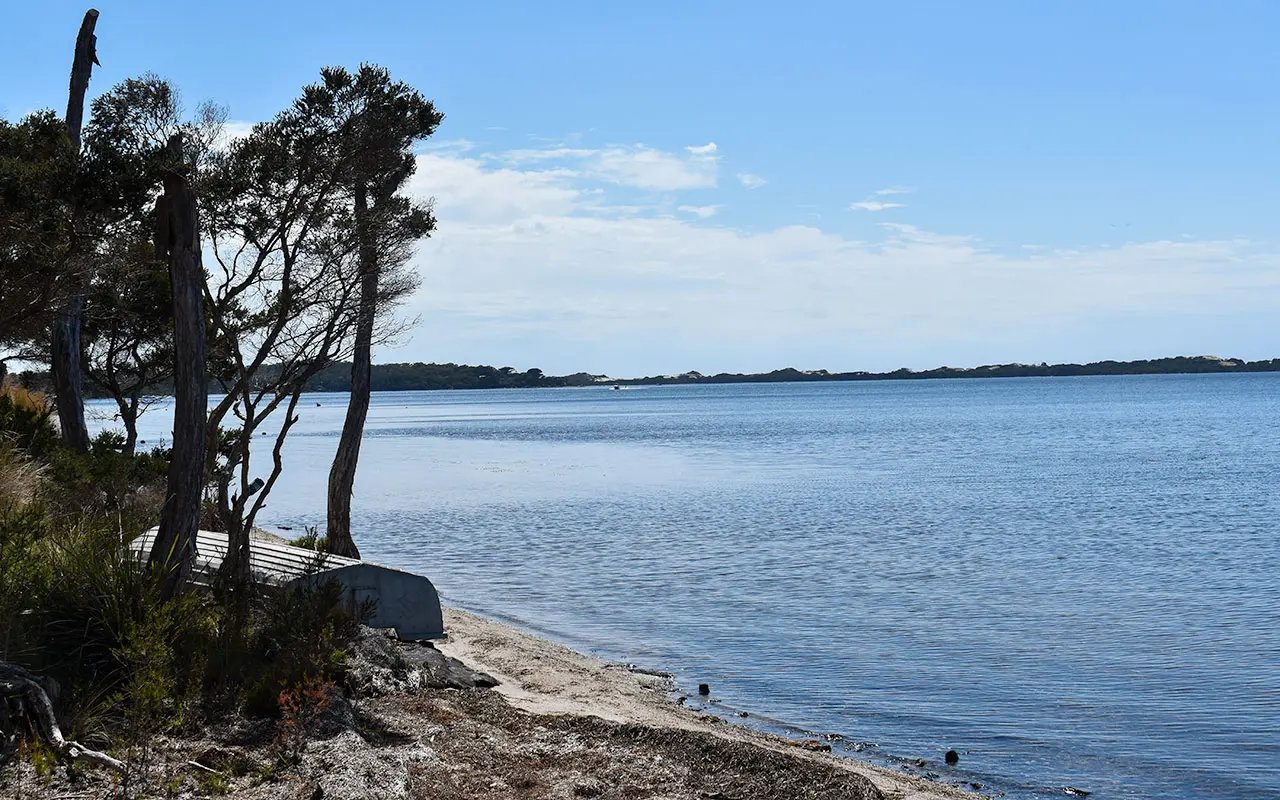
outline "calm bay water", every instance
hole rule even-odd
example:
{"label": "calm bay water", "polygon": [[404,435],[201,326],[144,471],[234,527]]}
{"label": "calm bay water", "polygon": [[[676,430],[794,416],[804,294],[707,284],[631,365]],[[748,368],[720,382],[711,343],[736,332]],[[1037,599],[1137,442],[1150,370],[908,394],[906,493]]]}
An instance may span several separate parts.
{"label": "calm bay water", "polygon": [[[374,394],[358,475],[353,530],[367,559],[426,573],[453,603],[511,620],[611,658],[672,670],[685,689],[706,681],[726,706],[809,731],[843,735],[834,745],[886,763],[929,758],[925,771],[1021,797],[1062,797],[1066,785],[1092,790],[1095,798],[1280,798],[1280,374],[662,387]],[[260,525],[323,525],[326,473],[345,411],[345,395],[315,395],[305,404],[286,453],[286,469]],[[142,424],[153,443],[168,421],[157,413]],[[958,769],[940,764],[949,746],[962,753]]]}

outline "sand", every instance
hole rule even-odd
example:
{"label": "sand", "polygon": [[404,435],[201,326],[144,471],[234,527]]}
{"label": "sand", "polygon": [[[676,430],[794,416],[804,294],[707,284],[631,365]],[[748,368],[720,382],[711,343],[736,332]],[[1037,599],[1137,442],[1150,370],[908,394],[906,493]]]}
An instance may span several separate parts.
{"label": "sand", "polygon": [[631,671],[626,665],[610,663],[508,625],[457,609],[445,607],[446,642],[436,644],[441,651],[501,681],[496,690],[510,705],[532,714],[596,717],[613,722],[696,732],[828,764],[866,777],[888,798],[907,800],[933,800],[937,798],[972,798],[982,796],[920,777],[904,774],[842,756],[806,750],[785,739],[682,707],[672,700],[669,681],[660,677]]}

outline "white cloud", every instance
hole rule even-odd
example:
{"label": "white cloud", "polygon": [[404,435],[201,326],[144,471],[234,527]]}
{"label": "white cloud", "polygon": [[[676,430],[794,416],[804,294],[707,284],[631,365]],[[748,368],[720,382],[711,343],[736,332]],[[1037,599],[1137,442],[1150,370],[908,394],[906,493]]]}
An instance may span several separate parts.
{"label": "white cloud", "polygon": [[[413,343],[383,358],[513,363],[556,371],[587,369],[628,375],[674,369],[769,369],[789,364],[834,368],[894,368],[905,363],[926,366],[1024,359],[1077,360],[1082,342],[1097,341],[1097,357],[1119,356],[1114,342],[1151,342],[1133,357],[1234,349],[1212,337],[1238,320],[1255,319],[1251,341],[1260,349],[1280,349],[1280,335],[1261,322],[1280,304],[1280,254],[1243,241],[1162,240],[1099,248],[994,251],[972,237],[943,234],[906,224],[884,223],[880,239],[862,242],[806,225],[755,231],[697,224],[713,215],[715,206],[677,206],[690,220],[610,200],[615,188],[602,192],[577,169],[548,169],[534,157],[526,168],[471,154],[435,152],[420,156],[414,191],[436,198],[440,226],[416,259],[424,284],[408,310],[423,317]],[[1178,344],[1202,317],[1205,334],[1183,348]]]}
{"label": "white cloud", "polygon": [[213,148],[217,150],[225,150],[235,141],[247,137],[251,133],[255,123],[244,121],[226,121],[222,125],[219,135],[212,144]]}
{"label": "white cloud", "polygon": [[687,156],[665,152],[639,144],[632,146],[611,146],[598,149],[563,147],[514,150],[499,154],[494,158],[513,166],[559,161],[581,176],[629,187],[657,191],[672,191],[715,187],[717,183],[717,160],[714,143],[699,147],[689,147]]}
{"label": "white cloud", "polygon": [[877,196],[881,196],[907,194],[913,193],[916,189],[909,187],[890,187],[885,189],[877,190],[874,194]]}
{"label": "white cloud", "polygon": [[478,224],[506,225],[543,216],[566,216],[597,202],[596,198],[572,186],[568,181],[574,174],[555,170],[524,171],[507,168],[493,168],[478,159],[445,152],[432,152],[418,155],[417,169],[411,183],[411,191],[420,196],[433,198],[447,218]]}
{"label": "white cloud", "polygon": [[597,174],[606,180],[627,186],[662,191],[714,187],[717,181],[715,157],[696,155],[690,158],[683,158],[649,148],[637,147],[628,149],[616,148],[602,151],[597,158],[596,165]]}
{"label": "white cloud", "polygon": [[750,173],[738,173],[737,177],[740,183],[748,189],[756,189],[768,183],[763,177]]}
{"label": "white cloud", "polygon": [[891,208],[903,207],[903,204],[890,202],[874,201],[865,201],[861,202],[855,202],[850,204],[851,209],[875,212]]}

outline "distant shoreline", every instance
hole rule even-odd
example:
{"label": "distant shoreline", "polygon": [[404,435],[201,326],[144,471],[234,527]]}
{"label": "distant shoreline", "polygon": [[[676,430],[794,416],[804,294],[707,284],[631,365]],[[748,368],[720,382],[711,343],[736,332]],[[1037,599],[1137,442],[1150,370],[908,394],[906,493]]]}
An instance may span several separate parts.
{"label": "distant shoreline", "polygon": [[[372,365],[371,386],[373,392],[448,390],[711,384],[917,380],[1171,374],[1218,374],[1280,372],[1280,358],[1256,361],[1212,356],[1182,356],[1145,360],[1050,364],[993,364],[967,368],[943,366],[927,370],[898,369],[890,372],[806,370],[785,368],[763,373],[722,373],[707,375],[693,371],[678,374],[623,378],[583,372],[560,376],[547,375],[537,368],[519,372],[510,367],[425,363],[393,363]],[[307,391],[318,393],[350,391],[350,365],[344,362],[328,366],[308,381]],[[33,389],[51,388],[47,372],[23,372],[15,375],[23,385]],[[162,384],[149,387],[145,395],[172,395],[172,386]],[[95,387],[86,384],[91,397],[107,397]],[[211,382],[210,392],[221,393],[221,387]]]}
{"label": "distant shoreline", "polygon": [[[944,366],[928,370],[903,369],[880,373],[864,371],[838,372],[784,368],[765,373],[722,373],[706,375],[693,371],[678,374],[623,378],[582,372],[561,376],[550,376],[537,369],[518,372],[509,367],[408,363],[375,364],[372,368],[372,387],[374,391],[413,391],[463,389],[535,388],[756,383],[910,380],[1161,374],[1211,374],[1249,372],[1280,372],[1280,359],[1248,362],[1241,359],[1210,356],[1179,357],[1131,361],[1104,361],[1085,364],[1001,364],[962,368]],[[309,382],[308,389],[315,392],[346,392],[350,388],[349,365],[336,364],[323,371]]]}

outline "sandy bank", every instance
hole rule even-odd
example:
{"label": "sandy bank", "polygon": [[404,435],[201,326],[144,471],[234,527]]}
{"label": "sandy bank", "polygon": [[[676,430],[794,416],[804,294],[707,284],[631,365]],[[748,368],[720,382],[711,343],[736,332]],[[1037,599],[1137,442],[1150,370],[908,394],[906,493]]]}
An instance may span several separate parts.
{"label": "sandy bank", "polygon": [[801,759],[806,759],[866,777],[888,798],[923,800],[979,796],[953,787],[830,754],[805,750],[785,739],[682,708],[670,699],[670,686],[664,678],[633,672],[623,665],[607,662],[502,623],[446,606],[445,624],[450,638],[438,646],[441,651],[500,680],[496,690],[510,705],[533,714],[596,717],[613,722],[702,733]]}

